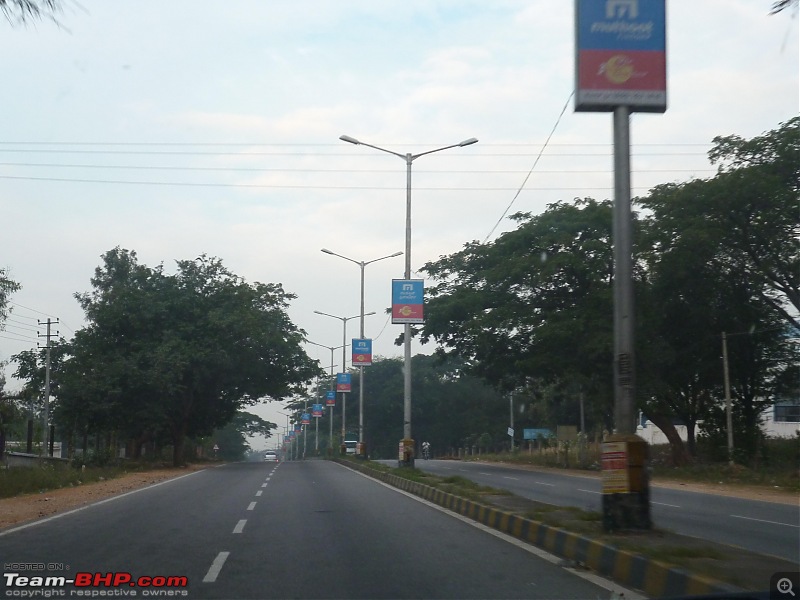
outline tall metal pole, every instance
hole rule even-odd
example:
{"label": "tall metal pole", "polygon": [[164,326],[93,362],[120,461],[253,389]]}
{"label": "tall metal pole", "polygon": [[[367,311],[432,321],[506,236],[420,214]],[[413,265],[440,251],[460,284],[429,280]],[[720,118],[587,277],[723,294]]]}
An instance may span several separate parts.
{"label": "tall metal pole", "polygon": [[726,332],[722,332],[722,347],[723,357],[724,385],[726,404],[726,415],[727,437],[728,455],[729,463],[732,467],[734,463],[733,450],[733,431],[732,412],[730,388],[729,368],[727,344],[727,336]]}
{"label": "tall metal pole", "polygon": [[[404,440],[412,440],[411,419],[411,369],[411,327],[410,323],[404,323],[404,407],[403,430]],[[411,154],[407,152],[406,157],[407,171],[405,242],[405,265],[404,278],[408,281],[411,277],[411,171],[413,158]],[[413,453],[407,461],[413,465]]]}
{"label": "tall metal pole", "polygon": [[[375,314],[374,312],[365,314],[365,269],[366,265],[386,259],[398,256],[403,253],[399,252],[368,261],[358,261],[324,248],[321,251],[328,254],[342,258],[359,266],[360,270],[360,339],[365,339],[365,316],[368,314]],[[358,439],[360,446],[360,450],[364,452],[364,366],[359,366],[359,420]]]}
{"label": "tall metal pole", "polygon": [[614,373],[615,393],[614,416],[615,432],[606,439],[603,445],[603,465],[604,472],[602,502],[604,528],[608,531],[623,529],[651,529],[648,468],[649,452],[647,443],[635,434],[635,354],[634,337],[635,331],[632,259],[632,223],[631,212],[629,106],[615,106],[613,116],[614,162],[613,244],[614,274]]}
{"label": "tall metal pole", "polygon": [[618,434],[635,434],[634,413],[635,393],[634,304],[632,270],[630,161],[629,106],[617,106],[614,111],[614,165],[615,191],[613,224],[614,282],[615,411],[615,427]]}
{"label": "tall metal pole", "polygon": [[[330,411],[329,418],[330,422],[329,427],[330,428],[329,435],[329,448],[331,455],[333,451],[333,425],[334,417],[335,399],[334,401],[334,405],[330,406]],[[333,372],[334,364],[333,362],[334,358],[334,347],[330,347],[331,355],[330,378],[330,391],[334,391],[334,376]],[[334,393],[334,400],[335,398],[335,391]]]}
{"label": "tall metal pole", "polygon": [[[358,430],[359,454],[363,450],[364,436],[364,367],[360,365],[359,370],[359,423]],[[365,339],[364,321],[365,317],[365,264],[362,260],[360,267],[360,340]]]}
{"label": "tall metal pole", "polygon": [[[411,170],[412,162],[419,157],[452,148],[468,146],[478,142],[477,138],[470,138],[459,143],[416,154],[406,153],[405,155],[360,141],[347,135],[341,135],[340,140],[357,145],[364,145],[400,157],[406,161],[406,202],[405,245],[405,280],[410,279],[411,275]],[[410,323],[404,323],[404,390],[403,433],[404,437],[401,443],[401,451],[399,461],[403,466],[414,466],[414,442],[412,438],[411,419],[411,329]]]}
{"label": "tall metal pole", "polygon": [[[51,325],[59,323],[59,320],[53,321],[49,317],[45,323],[38,321],[39,324],[46,324],[47,328],[46,337],[46,347],[45,382],[43,416],[43,444],[42,453],[47,456],[51,455],[50,449],[51,443],[50,437],[49,416],[50,392],[51,386],[50,382],[51,360],[50,347],[51,349]],[[38,337],[42,336],[37,332]]]}
{"label": "tall metal pole", "polygon": [[[345,445],[346,433],[346,392],[342,392],[342,445]],[[342,373],[346,373],[346,326],[347,318],[342,318],[343,323],[342,358]]]}

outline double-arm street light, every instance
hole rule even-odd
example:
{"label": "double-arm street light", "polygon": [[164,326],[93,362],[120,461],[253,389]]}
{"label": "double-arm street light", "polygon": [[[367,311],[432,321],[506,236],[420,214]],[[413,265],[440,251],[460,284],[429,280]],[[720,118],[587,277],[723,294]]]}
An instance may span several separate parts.
{"label": "double-arm street light", "polygon": [[[405,235],[405,272],[404,276],[407,281],[411,278],[411,169],[413,161],[422,156],[452,148],[468,146],[478,142],[477,138],[470,138],[458,143],[415,154],[409,153],[403,154],[360,141],[347,135],[343,135],[338,139],[353,144],[366,146],[398,157],[406,162],[406,212]],[[404,326],[404,424],[403,428],[404,436],[403,444],[404,448],[402,463],[413,466],[414,460],[413,442],[411,431],[411,325],[407,322]]]}
{"label": "double-arm street light", "polygon": [[[342,346],[327,346],[320,344],[316,343],[306,339],[305,341],[310,344],[324,348],[330,349],[331,355],[330,373],[331,381],[331,390],[335,389],[334,388],[333,380],[334,356],[334,350],[341,348],[346,348],[346,345]],[[333,422],[333,407],[331,407],[330,416],[330,430],[329,447],[332,452],[333,446],[333,436],[332,432]]]}
{"label": "double-arm street light", "polygon": [[[279,414],[286,416],[286,423],[287,435],[289,434],[290,428],[290,416],[293,416],[292,415],[278,411],[278,415]],[[289,444],[288,454],[290,461],[292,458],[292,442],[291,440]]]}
{"label": "double-arm street light", "polygon": [[[358,261],[325,248],[321,252],[334,256],[342,258],[359,266],[360,268],[360,299],[361,303],[360,324],[360,339],[364,339],[365,335],[364,327],[365,291],[365,267],[369,264],[382,260],[395,257],[402,255],[402,252],[396,252],[392,254],[368,261]],[[359,432],[358,439],[362,453],[364,448],[364,366],[359,366]]]}
{"label": "double-arm street light", "polygon": [[[344,374],[346,367],[346,327],[347,321],[355,318],[377,314],[373,311],[364,315],[361,314],[349,317],[343,317],[330,314],[315,310],[314,313],[341,320],[343,324],[342,366],[342,371]],[[342,444],[344,444],[346,432],[346,397],[343,391],[342,402]]]}

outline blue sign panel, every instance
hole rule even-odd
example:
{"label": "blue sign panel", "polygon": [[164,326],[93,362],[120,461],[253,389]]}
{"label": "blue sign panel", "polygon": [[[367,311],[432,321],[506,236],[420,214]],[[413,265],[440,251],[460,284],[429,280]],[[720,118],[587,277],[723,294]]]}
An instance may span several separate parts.
{"label": "blue sign panel", "polygon": [[578,9],[578,30],[579,50],[593,49],[618,50],[665,51],[665,0],[579,0]]}
{"label": "blue sign panel", "polygon": [[424,322],[423,308],[424,306],[424,280],[392,280],[392,324],[420,324]]}
{"label": "blue sign panel", "polygon": [[329,407],[335,406],[336,391],[332,390],[331,390],[326,392],[326,406],[331,406]]}
{"label": "blue sign panel", "polygon": [[352,339],[352,364],[355,366],[371,366],[372,362],[372,339]]}
{"label": "blue sign panel", "polygon": [[550,429],[540,428],[525,428],[523,431],[525,441],[526,440],[532,440],[550,438],[554,438],[555,434]]}
{"label": "blue sign panel", "polygon": [[576,82],[575,111],[612,111],[618,106],[628,106],[631,111],[662,112],[666,110],[667,91],[666,70],[666,15],[665,0],[576,0]]}
{"label": "blue sign panel", "polygon": [[351,392],[351,373],[337,373],[336,386],[336,392]]}

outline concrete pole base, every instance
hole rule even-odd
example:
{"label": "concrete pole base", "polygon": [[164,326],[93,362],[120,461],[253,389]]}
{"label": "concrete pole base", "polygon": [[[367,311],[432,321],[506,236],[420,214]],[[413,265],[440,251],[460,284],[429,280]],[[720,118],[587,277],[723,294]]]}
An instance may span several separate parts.
{"label": "concrete pole base", "polygon": [[624,435],[616,434],[608,437],[604,442],[601,462],[603,488],[602,502],[603,526],[606,532],[625,530],[652,530],[652,522],[650,513],[649,458],[649,447],[646,441],[635,435]]}
{"label": "concrete pole base", "polygon": [[399,442],[398,468],[407,467],[414,468],[415,452],[415,445],[413,439],[404,439]]}

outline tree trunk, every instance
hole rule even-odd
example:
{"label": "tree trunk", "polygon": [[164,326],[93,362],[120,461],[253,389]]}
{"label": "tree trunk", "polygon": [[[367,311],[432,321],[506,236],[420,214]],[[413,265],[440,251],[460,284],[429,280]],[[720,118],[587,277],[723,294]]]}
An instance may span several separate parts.
{"label": "tree trunk", "polygon": [[172,437],[173,445],[173,466],[178,467],[183,465],[183,446],[186,436],[187,425],[185,420],[173,429],[173,433]]}
{"label": "tree trunk", "polygon": [[688,464],[693,460],[670,418],[666,416],[649,414],[650,419],[665,435],[670,443],[671,455],[674,466],[680,466]]}
{"label": "tree trunk", "polygon": [[696,423],[691,421],[686,423],[687,431],[687,441],[688,451],[691,457],[697,457],[696,436]]}

